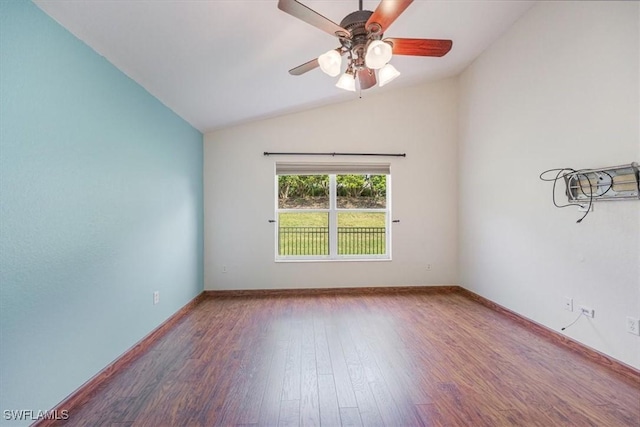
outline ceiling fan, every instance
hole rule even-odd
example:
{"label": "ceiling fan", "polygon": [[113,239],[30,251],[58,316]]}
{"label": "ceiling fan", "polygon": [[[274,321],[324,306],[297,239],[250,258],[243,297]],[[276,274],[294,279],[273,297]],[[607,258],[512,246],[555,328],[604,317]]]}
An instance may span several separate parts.
{"label": "ceiling fan", "polygon": [[452,40],[400,38],[390,38],[382,39],[384,32],[414,0],[381,0],[375,11],[363,10],[363,1],[359,0],[359,10],[348,14],[339,25],[296,0],[279,0],[278,5],[279,9],[338,38],[341,46],[331,50],[308,62],[289,70],[292,75],[301,75],[318,67],[329,76],[336,77],[341,71],[342,56],[347,55],[348,60],[345,73],[339,78],[336,87],[350,91],[355,91],[355,80],[357,76],[361,90],[367,90],[377,84],[381,87],[401,75],[389,62],[393,54],[403,55],[441,57],[449,52],[452,46]]}

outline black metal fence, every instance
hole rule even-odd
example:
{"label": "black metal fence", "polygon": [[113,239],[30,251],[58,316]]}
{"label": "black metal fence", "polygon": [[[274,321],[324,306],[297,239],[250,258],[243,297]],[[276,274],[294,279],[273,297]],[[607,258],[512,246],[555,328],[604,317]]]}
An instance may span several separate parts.
{"label": "black metal fence", "polygon": [[[279,227],[279,255],[285,256],[292,255],[329,255],[329,227]],[[338,255],[370,255],[386,253],[386,227],[338,227]]]}
{"label": "black metal fence", "polygon": [[338,227],[338,254],[343,255],[368,254],[384,254],[386,251],[386,240],[385,227]]}
{"label": "black metal fence", "polygon": [[279,255],[329,255],[329,234],[328,227],[279,227]]}

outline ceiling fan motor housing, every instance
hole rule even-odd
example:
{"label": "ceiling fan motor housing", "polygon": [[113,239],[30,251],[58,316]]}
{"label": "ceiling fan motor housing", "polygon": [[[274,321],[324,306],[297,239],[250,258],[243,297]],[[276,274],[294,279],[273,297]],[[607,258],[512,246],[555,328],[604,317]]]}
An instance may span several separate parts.
{"label": "ceiling fan motor housing", "polygon": [[359,10],[349,14],[341,21],[340,26],[348,31],[351,37],[349,38],[340,37],[340,41],[343,47],[350,51],[355,47],[362,46],[364,49],[372,34],[374,39],[382,38],[382,33],[373,31],[367,31],[366,24],[369,18],[373,13],[372,11],[364,10]]}

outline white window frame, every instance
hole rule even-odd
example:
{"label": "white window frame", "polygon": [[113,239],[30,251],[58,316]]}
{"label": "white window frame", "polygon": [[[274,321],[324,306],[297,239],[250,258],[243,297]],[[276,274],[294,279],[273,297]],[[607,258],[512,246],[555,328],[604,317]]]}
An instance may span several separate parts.
{"label": "white window frame", "polygon": [[[274,180],[275,194],[275,246],[275,262],[310,262],[333,261],[391,261],[392,238],[391,233],[392,228],[391,209],[391,173],[384,174],[386,178],[386,188],[385,209],[349,209],[337,207],[337,175],[354,174],[363,174],[355,167],[353,172],[342,171],[338,173],[332,172],[321,172],[307,173],[311,175],[329,175],[329,209],[280,209],[278,204],[279,188],[278,173],[276,172]],[[279,214],[288,212],[303,213],[328,213],[329,241],[329,255],[279,255]],[[338,254],[338,215],[342,212],[362,212],[371,213],[378,212],[385,213],[385,254],[342,255]],[[306,173],[284,173],[280,175],[303,175]]]}

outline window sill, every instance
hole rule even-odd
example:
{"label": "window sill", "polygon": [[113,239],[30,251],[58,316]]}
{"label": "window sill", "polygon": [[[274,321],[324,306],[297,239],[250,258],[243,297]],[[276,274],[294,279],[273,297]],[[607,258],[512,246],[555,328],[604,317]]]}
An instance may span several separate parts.
{"label": "window sill", "polygon": [[345,262],[388,262],[393,260],[390,256],[386,258],[337,258],[333,259],[325,258],[327,259],[311,258],[307,259],[299,258],[279,258],[274,260],[275,263],[310,263]]}

